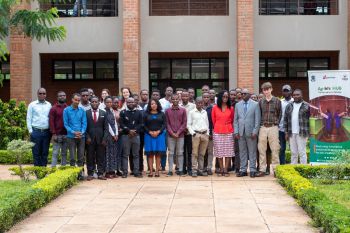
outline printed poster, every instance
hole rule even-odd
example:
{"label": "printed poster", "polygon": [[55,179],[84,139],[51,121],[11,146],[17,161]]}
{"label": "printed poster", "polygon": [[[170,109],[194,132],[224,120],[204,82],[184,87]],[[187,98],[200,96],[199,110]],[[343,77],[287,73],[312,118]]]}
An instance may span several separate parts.
{"label": "printed poster", "polygon": [[308,71],[309,88],[310,104],[311,108],[310,125],[310,164],[316,164],[331,162],[340,151],[350,149],[350,94],[350,70],[327,70],[325,71]]}

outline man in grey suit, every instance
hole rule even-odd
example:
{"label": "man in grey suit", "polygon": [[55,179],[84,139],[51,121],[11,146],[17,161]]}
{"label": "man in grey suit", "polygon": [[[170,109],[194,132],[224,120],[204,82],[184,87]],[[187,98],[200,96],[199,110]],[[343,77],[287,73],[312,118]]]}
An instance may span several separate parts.
{"label": "man in grey suit", "polygon": [[257,147],[257,137],[260,126],[261,116],[260,108],[259,107],[259,103],[254,101],[250,99],[250,94],[248,89],[243,89],[241,93],[242,95],[242,101],[238,102],[235,107],[234,124],[234,133],[236,138],[239,139],[239,146],[240,152],[239,154],[241,163],[240,164],[240,171],[237,175],[237,177],[247,176],[248,158],[250,162],[250,177],[254,179],[256,171]]}

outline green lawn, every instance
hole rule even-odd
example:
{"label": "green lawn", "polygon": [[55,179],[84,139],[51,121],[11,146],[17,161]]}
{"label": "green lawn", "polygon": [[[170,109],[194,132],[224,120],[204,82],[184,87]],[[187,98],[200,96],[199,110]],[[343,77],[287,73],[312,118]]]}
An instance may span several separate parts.
{"label": "green lawn", "polygon": [[339,181],[334,184],[322,184],[319,179],[312,179],[312,181],[313,185],[317,187],[320,191],[327,195],[327,197],[336,202],[339,204],[344,206],[350,210],[350,181]]}
{"label": "green lawn", "polygon": [[3,197],[8,196],[9,196],[20,191],[23,191],[31,188],[31,185],[37,181],[24,182],[20,180],[16,180],[12,181],[8,180],[10,181],[0,181],[0,201]]}

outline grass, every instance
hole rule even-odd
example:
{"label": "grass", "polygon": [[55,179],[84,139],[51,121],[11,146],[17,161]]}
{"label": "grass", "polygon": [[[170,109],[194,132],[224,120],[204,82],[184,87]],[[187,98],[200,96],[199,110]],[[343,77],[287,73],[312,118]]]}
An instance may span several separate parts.
{"label": "grass", "polygon": [[1,199],[5,196],[12,195],[10,194],[16,193],[20,190],[26,190],[31,188],[31,186],[37,181],[24,182],[20,180],[10,180],[8,181],[0,181],[0,199]]}
{"label": "grass", "polygon": [[335,202],[345,207],[350,210],[350,182],[349,180],[345,181],[337,181],[333,184],[325,184],[321,183],[321,180],[317,179],[313,179],[311,180],[314,186],[315,186],[330,199]]}

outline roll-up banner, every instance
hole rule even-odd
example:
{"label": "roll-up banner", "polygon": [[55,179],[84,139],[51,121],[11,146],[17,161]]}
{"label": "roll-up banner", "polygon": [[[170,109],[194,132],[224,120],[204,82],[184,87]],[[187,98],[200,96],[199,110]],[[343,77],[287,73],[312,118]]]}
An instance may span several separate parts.
{"label": "roll-up banner", "polygon": [[327,163],[333,160],[337,154],[343,150],[350,150],[350,70],[326,70],[324,71],[308,71],[309,91],[311,112],[310,121],[310,164],[316,164]]}

